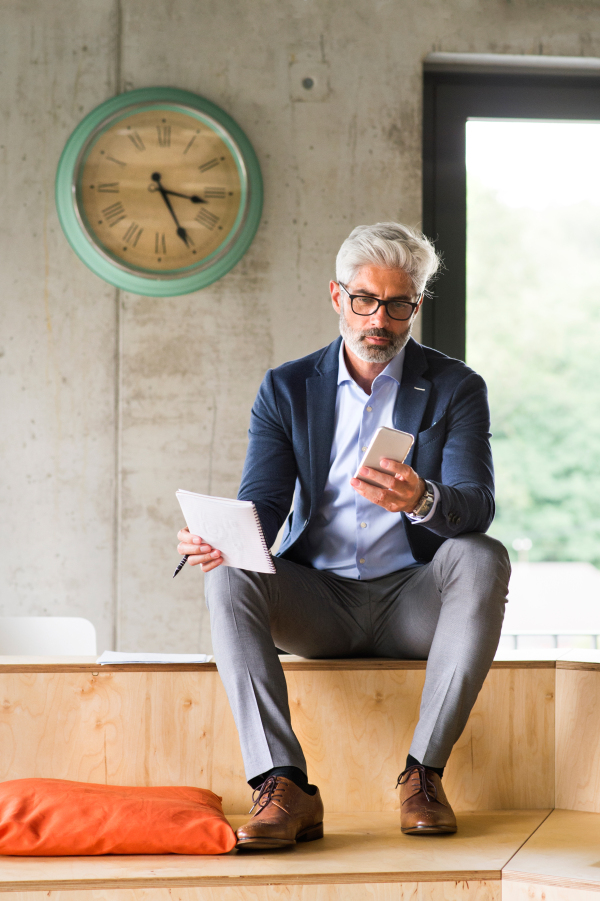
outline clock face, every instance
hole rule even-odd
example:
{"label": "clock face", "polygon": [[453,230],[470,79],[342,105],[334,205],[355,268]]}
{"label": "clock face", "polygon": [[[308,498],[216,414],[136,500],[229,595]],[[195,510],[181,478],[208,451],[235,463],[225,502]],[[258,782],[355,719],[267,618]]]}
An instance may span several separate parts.
{"label": "clock face", "polygon": [[228,273],[250,247],[260,223],[262,208],[262,180],[259,163],[251,143],[238,124],[222,109],[206,98],[182,89],[158,86],[131,90],[103,102],[84,117],[67,140],[58,165],[55,192],[58,217],[67,240],[77,255],[94,273],[120,289],[156,298],[196,292]]}
{"label": "clock face", "polygon": [[150,104],[108,119],[91,134],[79,158],[74,175],[74,192],[76,211],[88,238],[102,254],[122,269],[156,279],[174,278],[205,268],[225,253],[243,226],[248,194],[244,160],[235,142],[219,124],[208,115],[182,106]]}

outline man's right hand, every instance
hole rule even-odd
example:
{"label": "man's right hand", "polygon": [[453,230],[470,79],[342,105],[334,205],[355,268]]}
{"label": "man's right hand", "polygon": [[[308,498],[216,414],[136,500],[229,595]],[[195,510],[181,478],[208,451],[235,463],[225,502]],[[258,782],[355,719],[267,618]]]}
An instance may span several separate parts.
{"label": "man's right hand", "polygon": [[179,542],[177,549],[178,553],[182,555],[188,555],[188,564],[192,566],[196,565],[200,565],[204,573],[208,572],[217,567],[223,563],[223,559],[220,551],[205,543],[200,536],[192,535],[187,528],[179,531],[177,535]]}

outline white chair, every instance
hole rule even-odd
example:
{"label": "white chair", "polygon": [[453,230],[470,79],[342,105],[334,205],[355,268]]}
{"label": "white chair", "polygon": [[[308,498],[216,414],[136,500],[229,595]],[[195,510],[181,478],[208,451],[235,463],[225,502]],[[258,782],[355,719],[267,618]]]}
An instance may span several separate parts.
{"label": "white chair", "polygon": [[96,633],[94,625],[88,620],[79,617],[41,616],[2,616],[0,620],[0,655],[47,656],[96,656]]}

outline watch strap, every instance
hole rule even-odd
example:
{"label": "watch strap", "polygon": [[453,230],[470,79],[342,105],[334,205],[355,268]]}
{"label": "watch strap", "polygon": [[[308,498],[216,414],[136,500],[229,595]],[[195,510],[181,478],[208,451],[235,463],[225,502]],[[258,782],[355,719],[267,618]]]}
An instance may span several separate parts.
{"label": "watch strap", "polygon": [[425,490],[413,511],[409,515],[413,519],[419,520],[425,518],[431,510],[435,501],[435,495],[432,484],[428,480],[424,480],[425,484]]}

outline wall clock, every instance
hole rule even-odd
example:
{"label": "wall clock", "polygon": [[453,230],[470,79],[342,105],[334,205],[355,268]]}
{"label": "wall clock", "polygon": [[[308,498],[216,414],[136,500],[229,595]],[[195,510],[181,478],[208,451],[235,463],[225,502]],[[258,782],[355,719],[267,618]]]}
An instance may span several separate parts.
{"label": "wall clock", "polygon": [[61,225],[73,250],[97,275],[121,289],[149,296],[174,296],[198,290],[220,278],[239,261],[253,240],[262,211],[262,181],[258,161],[250,143],[238,125],[220,108],[198,95],[178,89],[158,87],[134,90],[104,102],[83,119],[68,140],[59,162],[56,184],[56,204]]}

